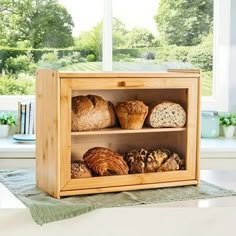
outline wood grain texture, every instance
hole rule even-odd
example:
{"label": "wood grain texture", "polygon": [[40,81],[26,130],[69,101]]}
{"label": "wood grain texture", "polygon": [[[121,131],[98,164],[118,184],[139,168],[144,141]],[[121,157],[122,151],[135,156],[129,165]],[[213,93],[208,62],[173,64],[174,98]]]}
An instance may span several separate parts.
{"label": "wood grain texture", "polygon": [[60,112],[61,123],[60,128],[62,132],[62,134],[60,137],[60,149],[61,153],[60,160],[60,175],[61,183],[60,187],[61,189],[70,181],[71,175],[71,169],[70,165],[71,161],[71,80],[61,80],[60,100],[61,114]]}
{"label": "wood grain texture", "polygon": [[195,151],[197,147],[197,139],[198,119],[198,110],[197,112],[198,106],[198,97],[197,99],[198,93],[198,83],[197,79],[193,79],[192,84],[192,85],[189,89],[188,95],[188,99],[187,120],[187,145],[186,143],[187,151],[186,155],[187,157],[186,162],[186,167],[192,174],[192,178],[195,178],[196,174],[196,160],[197,156]]}
{"label": "wood grain texture", "polygon": [[[171,72],[171,76],[170,73],[162,72],[157,73],[149,72],[141,72],[137,73],[131,72],[127,73],[119,72],[120,73],[114,72],[111,73],[107,72],[106,73],[100,72],[89,72],[91,73],[85,72],[81,72],[77,73],[73,71],[70,72],[66,71],[67,72],[60,71],[59,73],[59,77],[63,79],[78,78],[128,78],[172,78],[173,81],[175,77],[176,78],[190,78],[194,77],[198,78],[199,76],[199,71],[192,73],[193,70],[170,70]],[[191,73],[186,73],[187,71],[191,71]]]}
{"label": "wood grain texture", "polygon": [[[107,90],[103,89],[95,90],[77,90],[74,88],[72,92],[72,96],[77,96],[81,95],[85,96],[89,94],[93,94],[96,95],[101,96],[106,100],[110,101],[115,105],[116,105],[118,101],[133,100],[137,100],[142,101],[147,105],[157,101],[170,101],[178,103],[187,111],[187,107],[188,89],[187,85],[185,85],[185,88],[181,88],[177,89],[173,88],[171,89],[167,89],[163,88],[159,89],[159,87],[155,88],[156,87],[150,88],[143,88],[127,89],[129,90],[123,89],[117,89]],[[191,85],[188,86],[191,87]]]}
{"label": "wood grain texture", "polygon": [[84,153],[89,149],[95,147],[104,147],[115,151],[121,154],[128,152],[134,149],[146,148],[150,149],[165,148],[173,151],[179,154],[181,157],[186,158],[186,140],[187,134],[185,130],[180,132],[170,132],[172,133],[166,132],[148,133],[142,134],[144,133],[128,133],[120,135],[114,134],[100,135],[76,136],[72,136],[71,148],[72,160],[81,160]]}
{"label": "wood grain texture", "polygon": [[[200,76],[199,71],[191,70],[173,70],[167,73],[88,73],[60,72],[40,70],[37,76],[37,114],[43,114],[47,111],[47,116],[37,116],[37,130],[37,182],[39,187],[55,197],[84,194],[164,187],[197,184],[199,179],[199,175],[200,105]],[[170,101],[178,103],[184,108],[187,114],[187,122],[185,128],[163,129],[144,128],[140,130],[122,130],[117,127],[93,131],[71,132],[71,100],[72,96],[90,94],[99,95],[115,104],[119,101],[126,100],[139,100],[147,104],[157,101]],[[117,176],[95,177],[79,179],[71,179],[70,169],[71,161],[81,159],[87,150],[97,146],[105,147],[122,154],[133,149],[142,148],[166,148],[176,152],[186,160],[186,170],[141,174]]]}
{"label": "wood grain texture", "polygon": [[59,131],[60,118],[58,115],[60,110],[59,103],[59,88],[60,86],[58,77],[58,73],[56,71],[42,70],[38,70],[36,73],[36,140],[36,164],[37,186],[54,197],[58,198],[60,189],[59,172],[59,163],[60,159],[58,158],[60,155],[59,147],[59,143],[60,129]]}
{"label": "wood grain texture", "polygon": [[181,170],[177,171],[174,171],[160,172],[140,174],[132,174],[116,176],[107,176],[95,177],[79,179],[71,179],[63,189],[64,190],[86,189],[93,188],[110,187],[127,186],[145,184],[161,183],[177,181],[192,180],[190,171],[185,170]]}
{"label": "wood grain texture", "polygon": [[196,179],[198,182],[198,186],[200,182],[200,144],[201,130],[200,126],[201,128],[201,74],[200,72],[198,80],[198,84],[197,93],[198,93],[197,98],[197,104],[198,102],[197,109],[197,132],[196,143],[197,141],[196,148]]}
{"label": "wood grain texture", "polygon": [[112,128],[106,128],[98,130],[89,131],[71,132],[72,137],[73,136],[77,136],[94,135],[99,135],[118,134],[127,134],[132,133],[130,134],[141,133],[147,133],[166,132],[175,132],[184,131],[187,129],[185,128],[153,128],[145,127],[141,129],[133,130],[122,129],[118,127],[119,128],[116,127]]}
{"label": "wood grain texture", "polygon": [[135,185],[125,186],[113,187],[99,188],[89,189],[75,190],[61,191],[60,194],[61,197],[65,196],[80,195],[96,193],[96,194],[101,193],[112,192],[129,191],[138,190],[151,189],[167,187],[182,186],[193,185],[197,185],[197,181],[195,180],[190,180],[188,181],[181,181],[169,182],[161,183],[149,184]]}
{"label": "wood grain texture", "polygon": [[[186,78],[182,77],[177,79],[178,78],[173,78],[169,76],[170,77],[161,78],[157,77],[149,78],[142,77],[132,78],[124,77],[126,78],[75,78],[71,80],[71,85],[73,90],[77,90],[81,91],[86,90],[91,90],[95,91],[102,90],[124,90],[128,91],[131,90],[148,89],[182,89],[186,88],[191,87],[192,82],[192,78]],[[133,86],[125,87],[122,85],[129,80],[129,83],[133,84]],[[138,88],[135,84],[139,84]],[[141,86],[141,84],[143,84],[142,88]]]}

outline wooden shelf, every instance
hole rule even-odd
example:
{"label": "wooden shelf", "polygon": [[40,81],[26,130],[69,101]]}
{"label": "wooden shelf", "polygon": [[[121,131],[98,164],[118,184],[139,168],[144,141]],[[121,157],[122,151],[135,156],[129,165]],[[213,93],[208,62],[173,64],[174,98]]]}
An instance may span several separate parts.
{"label": "wooden shelf", "polygon": [[129,134],[144,133],[148,133],[165,132],[175,132],[184,131],[186,130],[185,126],[184,128],[144,128],[136,130],[132,130],[117,128],[107,128],[99,130],[88,131],[72,132],[71,133],[72,136],[76,136],[93,135],[98,135],[115,134]]}

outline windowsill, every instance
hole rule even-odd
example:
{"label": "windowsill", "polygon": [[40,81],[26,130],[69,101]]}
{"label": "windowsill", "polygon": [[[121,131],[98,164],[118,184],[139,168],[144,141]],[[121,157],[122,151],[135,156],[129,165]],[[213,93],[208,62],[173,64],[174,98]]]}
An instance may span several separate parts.
{"label": "windowsill", "polygon": [[[207,159],[211,158],[215,159],[220,158],[235,158],[236,160],[236,136],[232,139],[227,139],[223,137],[218,137],[220,138],[212,139],[201,139],[201,158],[203,159]],[[7,138],[5,139],[0,139],[0,158],[4,158],[5,159],[9,158],[26,159],[34,159],[35,157],[35,143],[19,143],[15,141],[11,138]]]}
{"label": "windowsill", "polygon": [[1,138],[0,141],[0,158],[4,158],[5,159],[9,158],[26,159],[30,159],[35,158],[35,143],[20,143],[15,141],[10,137],[8,138]]}
{"label": "windowsill", "polygon": [[211,158],[215,159],[220,158],[230,158],[228,159],[235,158],[236,160],[236,137],[229,139],[222,137],[218,137],[220,138],[210,139],[201,139],[201,158],[203,159],[207,159]]}

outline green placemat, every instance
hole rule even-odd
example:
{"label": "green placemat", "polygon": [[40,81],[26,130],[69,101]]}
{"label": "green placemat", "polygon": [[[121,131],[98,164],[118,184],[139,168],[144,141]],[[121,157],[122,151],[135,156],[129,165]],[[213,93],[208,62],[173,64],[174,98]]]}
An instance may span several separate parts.
{"label": "green placemat", "polygon": [[14,170],[8,171],[3,169],[0,173],[0,181],[18,198],[30,209],[32,216],[36,223],[41,225],[46,223],[71,218],[99,208],[103,208],[127,206],[168,202],[173,201],[180,201],[197,199],[201,199],[221,197],[236,195],[236,192],[219,187],[202,181],[199,187],[193,186],[176,187],[146,190],[140,190],[127,192],[109,193],[68,197],[59,200],[51,197],[36,187],[35,174],[34,170]]}

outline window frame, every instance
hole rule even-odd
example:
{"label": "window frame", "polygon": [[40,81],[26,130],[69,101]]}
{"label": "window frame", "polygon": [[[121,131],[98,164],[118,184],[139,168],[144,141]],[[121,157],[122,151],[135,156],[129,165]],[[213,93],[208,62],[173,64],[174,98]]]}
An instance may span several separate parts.
{"label": "window frame", "polygon": [[[231,0],[220,1],[222,0],[214,0],[214,35],[213,68],[213,96],[206,97],[202,96],[202,110],[230,111],[229,96],[229,91],[232,78],[230,78],[230,62],[233,61],[233,56],[230,57],[230,29],[232,21],[231,16],[232,15],[231,8]],[[112,71],[112,0],[104,0],[104,14],[103,41],[103,45],[108,45],[105,47],[103,46],[103,56],[102,60],[103,66],[103,71]],[[5,95],[0,97],[0,110],[17,110],[17,102],[20,101],[33,98],[35,96],[23,96]]]}
{"label": "window frame", "polygon": [[[202,110],[210,110],[225,111],[225,112],[229,110],[229,87],[230,79],[229,68],[230,62],[229,64],[230,58],[230,37],[231,15],[231,7],[230,0],[220,1],[222,0],[214,0],[214,26],[213,33],[214,37],[213,42],[214,43],[213,48],[213,85],[212,83],[213,91],[213,95],[208,97],[202,96],[201,101],[202,99]],[[226,79],[220,79],[224,77]]]}

